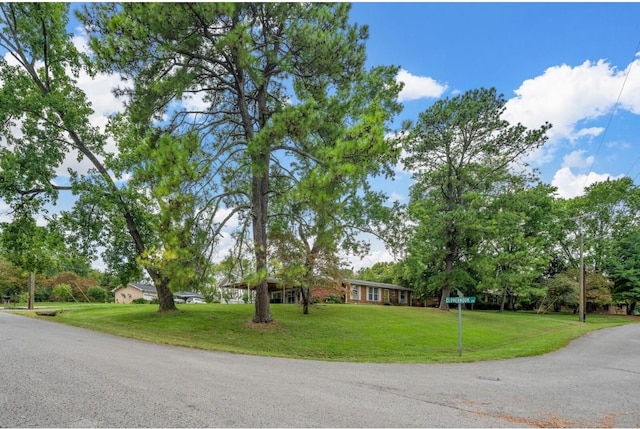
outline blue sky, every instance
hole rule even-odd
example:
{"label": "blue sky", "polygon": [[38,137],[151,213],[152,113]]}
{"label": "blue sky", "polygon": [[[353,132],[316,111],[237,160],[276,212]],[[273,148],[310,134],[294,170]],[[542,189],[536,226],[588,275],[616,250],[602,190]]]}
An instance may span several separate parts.
{"label": "blue sky", "polygon": [[[640,43],[640,3],[353,3],[351,22],[368,25],[370,37],[367,46],[369,65],[392,64],[402,67],[400,79],[405,82],[405,93],[400,95],[405,109],[393,126],[398,127],[403,119],[414,120],[437,99],[451,97],[468,90],[483,87],[494,87],[508,99],[506,119],[534,128],[547,121],[554,125],[545,146],[531,155],[528,160],[531,166],[539,169],[542,180],[558,188],[557,197],[568,198],[583,194],[584,185],[625,175],[640,181],[640,58],[636,56]],[[409,173],[399,171],[394,183],[381,183],[381,187],[396,199],[406,203],[411,182]],[[392,259],[380,243],[372,239],[372,253],[362,261],[351,258],[354,268]]]}
{"label": "blue sky", "polygon": [[[540,170],[543,181],[558,187],[558,196],[565,198],[581,195],[585,185],[611,177],[629,176],[640,181],[640,99],[640,58],[636,56],[640,41],[640,3],[353,3],[351,21],[369,27],[370,38],[367,43],[368,65],[397,65],[402,69],[398,79],[406,83],[401,98],[405,109],[392,126],[397,129],[404,119],[414,120],[437,99],[451,97],[467,90],[483,87],[494,87],[508,99],[505,119],[536,128],[546,120],[553,124],[548,143],[529,157],[530,164]],[[104,125],[108,116],[121,108],[121,103],[110,94],[110,89],[119,83],[118,77],[98,75],[93,81],[83,74],[78,83],[86,92],[94,107],[93,121],[97,125]],[[381,182],[379,186],[395,199],[406,203],[411,180],[409,174],[399,170],[395,182]],[[363,260],[348,258],[355,269],[392,258],[380,242],[373,239],[371,254]],[[78,167],[73,155],[58,169],[63,176],[67,166]],[[7,220],[7,207],[0,200],[0,220]],[[76,45],[85,46],[80,32],[76,31]]]}
{"label": "blue sky", "polygon": [[404,100],[404,110],[398,119],[414,119],[437,99],[454,96],[460,92],[481,87],[494,87],[507,98],[507,119],[535,128],[546,120],[554,124],[548,144],[530,157],[530,164],[540,169],[542,179],[557,186],[559,196],[568,197],[579,195],[585,183],[623,174],[634,177],[640,174],[640,162],[633,165],[640,155],[640,145],[637,141],[640,129],[640,62],[635,62],[640,35],[638,22],[640,3],[353,3],[352,22],[369,25],[370,37],[367,47],[369,65],[392,64],[400,66],[413,81],[405,80],[408,93],[415,93],[417,98]]}

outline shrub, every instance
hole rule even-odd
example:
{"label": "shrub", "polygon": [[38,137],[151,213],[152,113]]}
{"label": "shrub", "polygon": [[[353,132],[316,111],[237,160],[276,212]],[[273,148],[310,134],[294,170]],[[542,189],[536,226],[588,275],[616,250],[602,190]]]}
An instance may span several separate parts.
{"label": "shrub", "polygon": [[103,287],[97,286],[92,286],[87,289],[87,294],[93,301],[100,302],[105,302],[107,297],[107,293],[105,289]]}
{"label": "shrub", "polygon": [[57,301],[65,302],[70,300],[73,296],[73,292],[71,286],[66,284],[60,284],[55,286],[53,290],[53,294]]}
{"label": "shrub", "polygon": [[147,300],[146,300],[143,298],[137,298],[131,301],[133,302],[131,303],[136,304],[147,304]]}
{"label": "shrub", "polygon": [[330,303],[337,304],[342,303],[341,297],[338,295],[333,294],[326,297],[325,300],[326,303]]}
{"label": "shrub", "polygon": [[203,297],[206,302],[220,302],[221,298],[221,296],[220,292],[217,287],[213,286],[202,286],[199,290]]}
{"label": "shrub", "polygon": [[50,301],[51,297],[51,291],[49,288],[43,287],[37,287],[34,293],[34,300],[37,302],[46,302]]}

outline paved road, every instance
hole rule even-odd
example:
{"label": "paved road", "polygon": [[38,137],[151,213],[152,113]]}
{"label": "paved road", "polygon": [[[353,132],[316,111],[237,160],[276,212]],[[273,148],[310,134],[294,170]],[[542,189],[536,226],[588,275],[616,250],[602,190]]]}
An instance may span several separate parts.
{"label": "paved road", "polygon": [[545,356],[482,363],[417,365],[409,364],[361,364],[307,361],[235,355],[144,343],[31,318],[0,312],[0,427],[486,427],[573,426],[640,427],[640,324],[591,333],[562,350]]}

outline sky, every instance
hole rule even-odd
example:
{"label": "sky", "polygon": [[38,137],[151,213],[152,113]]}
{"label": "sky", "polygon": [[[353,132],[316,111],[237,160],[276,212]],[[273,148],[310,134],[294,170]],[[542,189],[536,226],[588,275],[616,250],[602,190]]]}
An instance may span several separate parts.
{"label": "sky", "polygon": [[[399,98],[405,108],[391,127],[399,130],[402,120],[413,120],[437,100],[452,97],[471,89],[495,87],[507,100],[505,119],[535,129],[546,121],[553,124],[547,144],[529,156],[528,163],[539,170],[542,181],[557,187],[558,198],[571,198],[582,194],[585,186],[610,178],[629,176],[637,183],[640,178],[640,46],[640,3],[353,3],[351,22],[370,27],[367,45],[367,66],[394,65],[402,67],[397,79],[406,84]],[[120,82],[117,76],[99,76],[93,81],[82,75],[78,83],[86,91],[95,111],[93,118],[95,125],[104,125],[109,115],[121,109],[121,104],[109,91]],[[398,167],[395,180],[378,183],[393,199],[407,204],[411,181],[410,174]],[[392,258],[380,241],[371,238],[371,254],[363,259],[348,257],[355,270]],[[70,27],[78,46],[84,46],[84,39],[75,22]],[[0,221],[6,218],[8,208],[0,200]],[[70,165],[77,161],[71,157],[65,162]]]}
{"label": "sky", "polygon": [[[547,144],[527,157],[528,164],[539,170],[542,181],[556,187],[558,198],[570,198],[584,194],[584,187],[598,181],[625,176],[640,181],[640,25],[640,3],[353,3],[351,22],[369,26],[368,66],[383,64],[401,66],[399,78],[406,85],[399,97],[405,108],[393,125],[398,129],[402,120],[414,120],[437,100],[453,97],[468,90],[495,87],[507,100],[505,119],[536,129],[546,121],[553,124]],[[398,169],[394,183],[380,186],[394,199],[407,204],[411,181],[409,173]],[[372,240],[372,253],[362,261],[352,259],[355,268],[393,259],[380,243]]]}

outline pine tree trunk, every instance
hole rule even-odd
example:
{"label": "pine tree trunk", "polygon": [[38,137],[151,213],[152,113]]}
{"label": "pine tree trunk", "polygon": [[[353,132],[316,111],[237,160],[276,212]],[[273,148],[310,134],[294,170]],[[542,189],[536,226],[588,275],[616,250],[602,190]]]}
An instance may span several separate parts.
{"label": "pine tree trunk", "polygon": [[[447,279],[443,287],[439,305],[439,309],[443,311],[449,311],[449,305],[446,301],[446,298],[450,296],[452,286],[450,280],[447,275]],[[448,274],[453,270],[454,259],[455,251],[453,241],[452,239],[447,245],[448,249],[447,254],[445,258],[445,273]]]}
{"label": "pine tree trunk", "polygon": [[[269,163],[268,154],[261,158],[258,162],[266,166],[267,171],[254,175],[252,183],[253,215],[253,225],[254,249],[256,260],[256,269],[258,273],[267,273],[267,220],[268,198],[268,185],[269,181],[268,170]],[[256,323],[268,323],[272,321],[270,313],[270,306],[267,280],[266,276],[256,288],[255,314],[253,320]]]}

